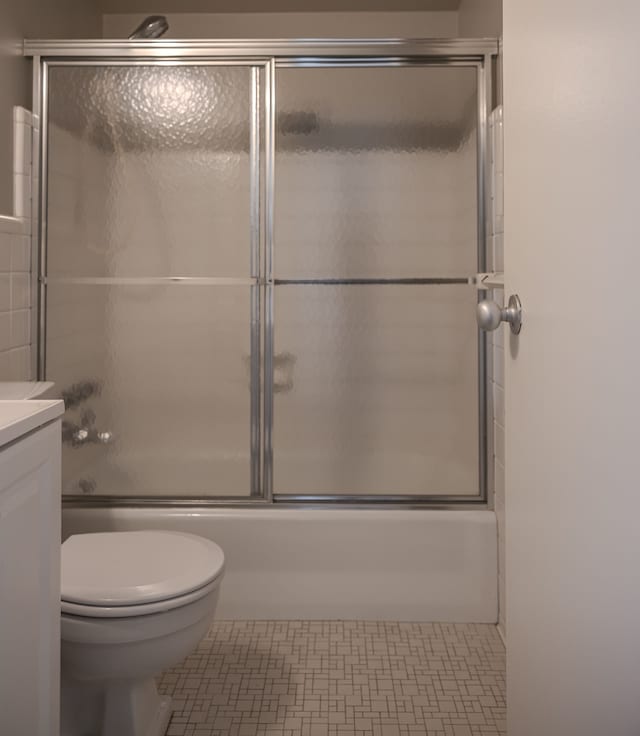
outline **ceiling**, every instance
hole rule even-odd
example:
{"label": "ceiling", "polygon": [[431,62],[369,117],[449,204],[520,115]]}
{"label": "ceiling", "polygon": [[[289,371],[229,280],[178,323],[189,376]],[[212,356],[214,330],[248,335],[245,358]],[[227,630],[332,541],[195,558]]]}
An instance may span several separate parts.
{"label": "ceiling", "polygon": [[102,10],[106,13],[211,13],[310,12],[377,12],[432,11],[457,11],[461,0],[101,0]]}

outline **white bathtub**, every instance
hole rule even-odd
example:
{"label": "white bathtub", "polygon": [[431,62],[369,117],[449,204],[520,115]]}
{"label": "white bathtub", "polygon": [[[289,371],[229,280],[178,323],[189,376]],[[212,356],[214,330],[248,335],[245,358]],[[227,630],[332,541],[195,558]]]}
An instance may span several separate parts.
{"label": "white bathtub", "polygon": [[284,509],[200,508],[119,508],[66,508],[63,513],[63,536],[87,531],[161,528],[195,533],[217,541],[225,551],[227,566],[217,614],[222,619],[353,619],[495,623],[497,619],[497,537],[495,513],[487,510]]}

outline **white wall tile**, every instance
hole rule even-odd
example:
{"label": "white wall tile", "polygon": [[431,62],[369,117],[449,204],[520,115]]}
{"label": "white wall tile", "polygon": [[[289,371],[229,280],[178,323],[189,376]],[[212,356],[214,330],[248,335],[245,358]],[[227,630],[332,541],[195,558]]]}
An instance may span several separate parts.
{"label": "white wall tile", "polygon": [[31,307],[31,249],[30,240],[32,207],[31,184],[31,173],[33,138],[31,125],[33,116],[26,109],[15,107],[14,112],[14,152],[13,159],[14,181],[14,216],[0,216],[0,380],[32,380]]}
{"label": "white wall tile", "polygon": [[0,351],[0,380],[7,381],[11,380],[11,366],[10,351],[6,350],[7,351]]}
{"label": "white wall tile", "polygon": [[8,350],[11,348],[11,312],[0,312],[0,352]]}
{"label": "white wall tile", "polygon": [[496,171],[494,178],[495,183],[494,196],[494,204],[496,216],[496,225],[493,232],[502,232],[503,228],[498,228],[498,218],[502,218],[503,214],[504,190],[504,173]]}
{"label": "white wall tile", "polygon": [[11,277],[10,273],[0,273],[0,312],[8,312],[11,308]]}
{"label": "white wall tile", "polygon": [[29,346],[12,349],[8,353],[10,360],[10,376],[9,380],[17,381],[24,380],[33,380],[31,369],[31,350]]}
{"label": "white wall tile", "polygon": [[502,232],[496,232],[493,236],[492,240],[494,264],[494,271],[504,271],[504,237]]}
{"label": "white wall tile", "polygon": [[494,146],[492,159],[496,171],[500,172],[504,172],[504,157],[503,134],[503,110],[501,105],[494,112]]}
{"label": "white wall tile", "polygon": [[[493,346],[493,357],[492,364],[493,368],[492,375],[492,379],[496,385],[503,387],[505,386],[504,379],[504,364],[505,356],[504,349],[501,345],[495,344]],[[503,421],[499,422],[504,425],[504,416],[497,417]]]}
{"label": "white wall tile", "polygon": [[[499,421],[499,418],[504,418],[505,407],[504,398],[504,389],[495,382],[493,385],[493,398],[494,416],[496,417],[496,421]],[[502,424],[504,420],[498,423]]]}
{"label": "white wall tile", "polygon": [[14,179],[14,215],[19,218],[26,218],[30,217],[31,202],[30,191],[31,185],[29,176],[24,174],[15,174]]}
{"label": "white wall tile", "polygon": [[29,273],[12,272],[11,277],[11,310],[20,310],[29,309],[31,305],[30,290],[31,286],[30,281],[30,277]]}
{"label": "white wall tile", "polygon": [[495,441],[494,452],[496,461],[501,463],[503,466],[505,463],[505,430],[501,425],[496,422],[494,424],[494,443]]}
{"label": "white wall tile", "polygon": [[0,273],[10,273],[11,269],[12,245],[11,236],[7,236],[6,234],[0,234]]}
{"label": "white wall tile", "polygon": [[16,348],[30,345],[31,341],[30,337],[31,329],[31,309],[25,309],[23,310],[13,310],[11,313],[11,348]]}
{"label": "white wall tile", "polygon": [[23,235],[14,235],[11,244],[11,272],[30,272],[31,250],[31,246],[30,237]]}
{"label": "white wall tile", "polygon": [[18,106],[14,106],[14,121],[19,124],[23,124],[29,126],[33,126],[38,119],[38,115],[35,115],[25,108]]}
{"label": "white wall tile", "polygon": [[31,171],[32,155],[32,129],[28,126],[22,123],[16,123],[14,126],[14,155],[13,162],[15,174],[30,175]]}

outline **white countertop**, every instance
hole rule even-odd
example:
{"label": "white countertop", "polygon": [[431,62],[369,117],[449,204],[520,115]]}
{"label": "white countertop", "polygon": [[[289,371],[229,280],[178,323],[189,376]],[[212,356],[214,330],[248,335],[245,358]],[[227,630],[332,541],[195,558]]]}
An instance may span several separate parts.
{"label": "white countertop", "polygon": [[61,416],[64,412],[64,402],[60,400],[0,400],[0,447],[5,445],[17,439],[23,435]]}

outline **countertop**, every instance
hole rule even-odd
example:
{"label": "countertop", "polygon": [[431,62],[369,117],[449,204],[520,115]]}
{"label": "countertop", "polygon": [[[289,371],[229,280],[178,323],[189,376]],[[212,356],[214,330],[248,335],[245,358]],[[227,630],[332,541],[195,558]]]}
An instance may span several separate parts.
{"label": "countertop", "polygon": [[0,400],[0,448],[37,428],[58,418],[64,413],[64,402],[60,400]]}

